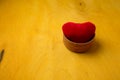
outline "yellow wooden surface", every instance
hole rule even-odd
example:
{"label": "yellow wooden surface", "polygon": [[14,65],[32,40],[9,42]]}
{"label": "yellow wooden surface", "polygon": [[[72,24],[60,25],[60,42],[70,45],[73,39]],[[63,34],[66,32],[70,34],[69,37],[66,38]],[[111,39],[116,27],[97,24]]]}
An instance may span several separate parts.
{"label": "yellow wooden surface", "polygon": [[[2,62],[0,64],[0,80],[120,80],[120,0],[0,0],[0,50],[4,49],[5,51]],[[61,27],[64,23],[69,21],[78,22],[91,21],[95,24],[97,29],[96,32],[96,39],[95,43],[91,49],[85,54],[78,54],[71,52],[67,50],[62,41],[62,34]]]}

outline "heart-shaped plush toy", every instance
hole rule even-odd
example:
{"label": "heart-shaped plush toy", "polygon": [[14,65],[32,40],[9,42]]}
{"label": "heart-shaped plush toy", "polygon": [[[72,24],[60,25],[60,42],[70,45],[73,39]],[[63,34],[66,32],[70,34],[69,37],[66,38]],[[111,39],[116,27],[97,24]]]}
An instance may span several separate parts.
{"label": "heart-shaped plush toy", "polygon": [[90,22],[81,23],[77,23],[70,22],[66,23],[62,26],[62,28],[63,32],[66,37],[70,40],[77,43],[84,43],[90,41],[95,35],[95,29],[96,29],[94,24]]}

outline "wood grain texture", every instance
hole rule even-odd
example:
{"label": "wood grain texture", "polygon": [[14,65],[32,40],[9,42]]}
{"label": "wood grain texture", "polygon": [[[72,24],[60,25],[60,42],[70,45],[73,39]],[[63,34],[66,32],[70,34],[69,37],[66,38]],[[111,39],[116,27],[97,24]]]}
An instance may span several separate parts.
{"label": "wood grain texture", "polygon": [[[4,48],[5,52],[4,57],[0,65],[0,80],[120,80],[120,35],[120,0],[62,0],[64,1],[58,0],[0,0],[0,50]],[[63,43],[63,39],[61,27],[64,23],[69,21],[78,22],[91,21],[95,24],[97,29],[96,32],[96,42],[90,50],[85,54],[77,54],[70,51],[65,47]]]}

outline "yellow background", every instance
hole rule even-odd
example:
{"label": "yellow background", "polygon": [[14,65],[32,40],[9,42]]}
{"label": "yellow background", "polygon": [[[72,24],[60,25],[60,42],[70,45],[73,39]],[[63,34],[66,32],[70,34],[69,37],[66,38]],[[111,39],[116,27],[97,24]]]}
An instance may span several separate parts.
{"label": "yellow background", "polygon": [[[5,51],[2,62],[0,64],[0,80],[120,80],[120,0],[0,0],[0,50],[4,49]],[[63,36],[61,28],[64,23],[69,21],[77,22],[81,23],[87,21],[93,22],[96,26],[96,39],[95,43],[92,47],[87,53],[83,54],[77,54],[69,51],[64,45],[62,41]]]}

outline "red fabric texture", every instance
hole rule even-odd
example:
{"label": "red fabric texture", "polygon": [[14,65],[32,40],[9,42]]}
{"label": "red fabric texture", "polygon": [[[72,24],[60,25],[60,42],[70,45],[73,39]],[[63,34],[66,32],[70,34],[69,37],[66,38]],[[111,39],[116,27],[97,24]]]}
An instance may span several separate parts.
{"label": "red fabric texture", "polygon": [[95,35],[95,29],[96,29],[94,24],[90,22],[80,23],[68,22],[66,23],[62,26],[63,34],[70,40],[77,43],[84,43],[90,41]]}

